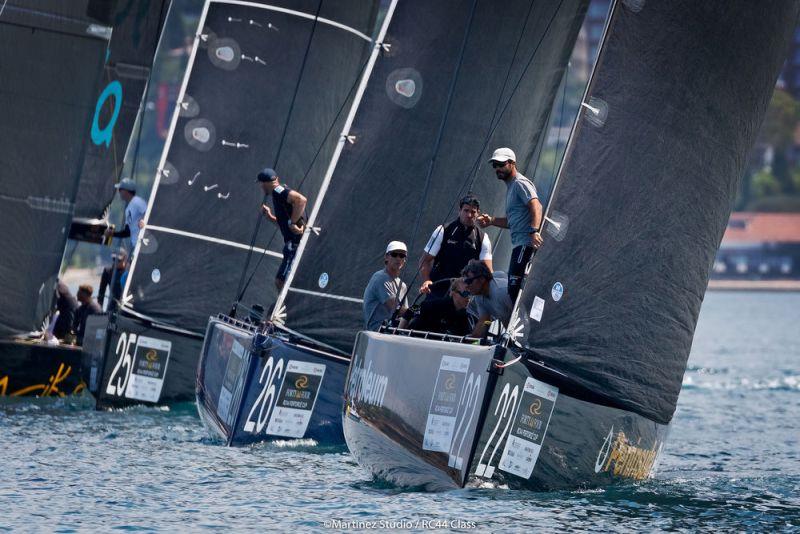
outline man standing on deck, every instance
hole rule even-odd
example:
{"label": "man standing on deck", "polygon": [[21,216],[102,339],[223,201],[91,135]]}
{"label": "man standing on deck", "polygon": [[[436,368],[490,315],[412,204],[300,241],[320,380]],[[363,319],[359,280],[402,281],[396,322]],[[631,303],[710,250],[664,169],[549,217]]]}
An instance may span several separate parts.
{"label": "man standing on deck", "polygon": [[[423,281],[420,287],[420,293],[428,294],[435,298],[447,295],[450,287],[449,280],[460,276],[461,271],[470,259],[478,259],[484,262],[490,271],[492,270],[492,252],[490,238],[475,223],[479,213],[480,203],[474,195],[469,194],[460,200],[458,219],[445,226],[439,225],[432,234],[419,261],[420,276]],[[448,280],[447,284],[441,280]]]}
{"label": "man standing on deck", "polygon": [[265,194],[271,194],[272,198],[274,213],[266,204],[262,204],[261,210],[268,219],[277,224],[284,238],[283,259],[276,275],[275,282],[278,289],[282,289],[289,274],[291,267],[305,228],[303,214],[308,200],[301,194],[280,183],[277,173],[272,168],[265,168],[258,175],[257,180]]}
{"label": "man standing on deck", "polygon": [[122,292],[127,274],[127,253],[122,247],[116,253],[112,255],[112,264],[103,270],[97,297],[98,303],[102,308],[107,289],[110,287],[111,295],[107,309],[109,311],[116,310],[118,301],[122,299]]}
{"label": "man standing on deck", "polygon": [[498,148],[493,154],[490,161],[498,179],[502,180],[507,185],[506,208],[506,217],[495,217],[484,213],[478,217],[479,224],[484,228],[491,225],[510,229],[513,248],[508,273],[508,293],[512,301],[515,301],[525,276],[525,270],[533,252],[541,246],[543,241],[540,231],[543,217],[543,210],[533,183],[517,171],[515,153],[509,148]]}
{"label": "man standing on deck", "polygon": [[119,232],[112,232],[110,228],[106,231],[106,235],[116,238],[130,237],[130,250],[132,254],[135,248],[139,233],[143,225],[143,219],[147,209],[147,204],[142,198],[136,195],[136,183],[130,178],[123,179],[115,186],[118,190],[120,196],[126,204],[125,212],[124,227]]}
{"label": "man standing on deck", "polygon": [[407,290],[407,285],[400,280],[400,272],[406,263],[407,247],[402,241],[393,241],[388,244],[384,257],[385,268],[374,273],[370,279],[363,296],[363,311],[366,330],[377,331],[383,322],[392,317],[397,306],[398,299],[402,296],[403,301],[397,316],[402,315],[409,306],[406,298]]}

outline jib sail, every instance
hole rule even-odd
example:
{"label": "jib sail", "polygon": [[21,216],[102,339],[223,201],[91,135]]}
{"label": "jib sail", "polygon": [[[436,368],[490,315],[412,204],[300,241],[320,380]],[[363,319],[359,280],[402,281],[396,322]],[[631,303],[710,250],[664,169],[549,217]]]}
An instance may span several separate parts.
{"label": "jib sail", "polygon": [[630,1],[616,3],[595,70],[549,206],[546,242],[535,257],[517,312],[523,328],[522,341],[532,357],[559,369],[602,402],[636,412],[662,424],[670,421],[674,412],[712,262],[726,225],[746,159],[762,119],[797,19],[798,3],[786,1],[770,3],[769,8],[748,1],[672,2]]}

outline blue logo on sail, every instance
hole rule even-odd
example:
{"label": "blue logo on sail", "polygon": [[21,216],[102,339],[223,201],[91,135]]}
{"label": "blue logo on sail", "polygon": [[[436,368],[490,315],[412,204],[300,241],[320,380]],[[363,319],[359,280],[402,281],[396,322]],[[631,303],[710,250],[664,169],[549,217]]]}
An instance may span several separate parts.
{"label": "blue logo on sail", "polygon": [[[115,80],[108,84],[100,95],[97,102],[92,123],[91,134],[91,139],[95,145],[105,144],[106,148],[110,145],[113,134],[113,129],[121,111],[123,91],[120,82]],[[101,111],[106,101],[113,96],[114,98],[114,109],[111,118],[106,126],[102,130],[99,123]]]}

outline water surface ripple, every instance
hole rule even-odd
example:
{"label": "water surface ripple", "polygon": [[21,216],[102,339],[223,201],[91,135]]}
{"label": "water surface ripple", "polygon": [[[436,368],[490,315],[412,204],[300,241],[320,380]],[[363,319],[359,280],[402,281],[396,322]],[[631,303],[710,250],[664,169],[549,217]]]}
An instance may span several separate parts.
{"label": "water surface ripple", "polygon": [[710,293],[706,297],[677,411],[655,480],[607,489],[543,493],[518,492],[499,489],[470,489],[434,494],[401,490],[371,479],[343,449],[318,449],[306,443],[271,444],[239,449],[225,448],[207,438],[192,404],[102,412],[93,412],[89,399],[4,400],[0,404],[0,530],[184,530],[199,528],[249,530],[318,530],[333,521],[383,521],[384,526],[422,528],[424,521],[468,529],[514,530],[632,531],[713,529],[800,531],[800,337],[800,294],[742,293]]}

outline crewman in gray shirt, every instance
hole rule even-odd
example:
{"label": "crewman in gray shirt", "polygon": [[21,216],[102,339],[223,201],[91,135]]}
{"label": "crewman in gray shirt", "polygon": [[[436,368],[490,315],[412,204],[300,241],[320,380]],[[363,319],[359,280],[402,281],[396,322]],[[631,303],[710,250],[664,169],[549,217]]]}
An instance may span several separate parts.
{"label": "crewman in gray shirt", "polygon": [[506,204],[506,217],[495,217],[485,213],[478,217],[478,222],[483,228],[491,225],[510,229],[513,248],[508,273],[508,292],[512,302],[515,301],[524,279],[527,265],[534,251],[542,245],[543,241],[540,231],[543,217],[543,209],[534,184],[517,170],[515,153],[509,148],[498,148],[493,154],[490,161],[498,179],[504,181],[507,187]]}
{"label": "crewman in gray shirt", "polygon": [[491,272],[480,260],[470,260],[462,272],[462,280],[466,289],[473,296],[467,311],[477,319],[471,335],[475,337],[481,337],[485,335],[489,323],[497,319],[507,327],[513,308],[513,303],[507,289],[508,280],[505,274],[499,271]]}
{"label": "crewman in gray shirt", "polygon": [[402,304],[398,313],[398,317],[408,308],[406,284],[401,281],[399,275],[406,262],[407,248],[403,242],[397,241],[392,241],[387,246],[384,259],[385,268],[374,273],[370,279],[363,296],[363,310],[366,330],[377,331],[385,320],[390,319],[394,313],[399,298],[403,298]]}

